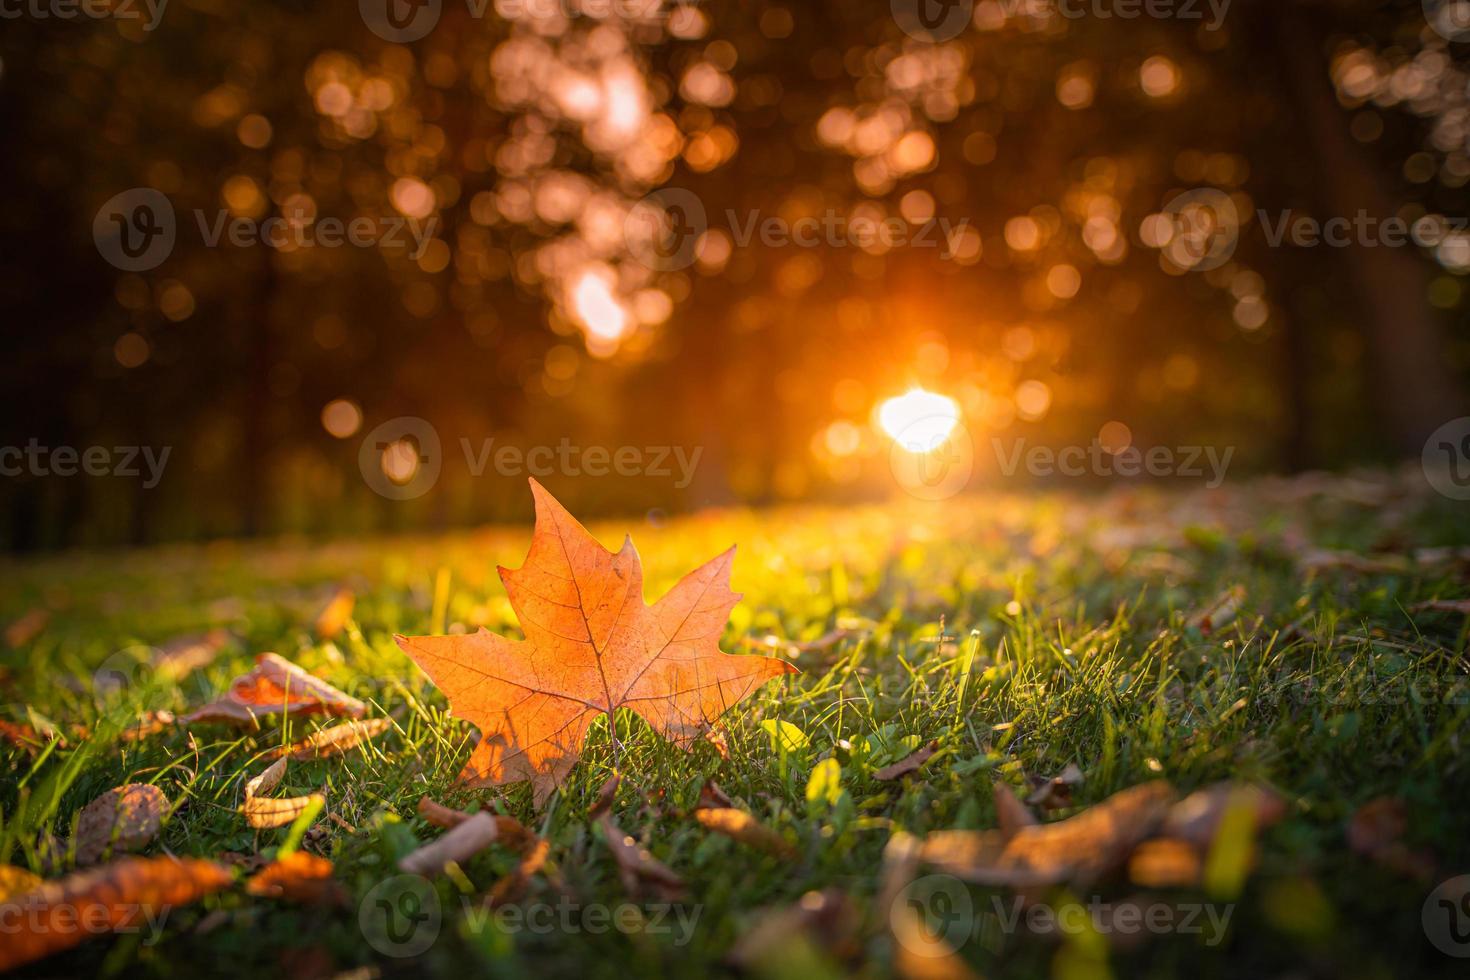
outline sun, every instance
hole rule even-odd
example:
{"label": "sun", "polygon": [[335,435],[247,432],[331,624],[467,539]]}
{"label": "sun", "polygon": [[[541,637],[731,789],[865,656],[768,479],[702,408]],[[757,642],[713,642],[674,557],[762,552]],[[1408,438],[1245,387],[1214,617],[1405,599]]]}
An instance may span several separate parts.
{"label": "sun", "polygon": [[959,405],[951,398],[916,386],[903,395],[886,400],[879,407],[878,418],[881,428],[903,448],[914,453],[929,453],[940,447],[948,438],[960,420]]}

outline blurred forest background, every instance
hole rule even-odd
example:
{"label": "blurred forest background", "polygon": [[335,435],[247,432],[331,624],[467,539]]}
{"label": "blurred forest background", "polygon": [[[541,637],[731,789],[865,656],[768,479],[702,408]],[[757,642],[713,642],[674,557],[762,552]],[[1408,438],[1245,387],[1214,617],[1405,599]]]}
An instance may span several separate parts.
{"label": "blurred forest background", "polygon": [[[696,4],[595,0],[503,0],[477,17],[475,4],[444,0],[437,25],[416,41],[384,41],[352,3],[170,1],[152,31],[145,19],[10,18],[0,38],[4,269],[0,271],[2,445],[172,447],[163,481],[23,475],[0,479],[0,538],[10,549],[302,531],[341,534],[527,517],[525,480],[469,473],[459,444],[701,447],[696,479],[545,480],[574,512],[587,515],[744,502],[863,499],[896,492],[873,407],[916,384],[955,398],[971,435],[1086,446],[1108,422],[1124,422],[1136,446],[1236,446],[1232,473],[1344,467],[1417,456],[1429,431],[1461,412],[1469,369],[1470,51],[1430,23],[1468,12],[1418,0],[1234,0],[1218,25],[1201,2],[1202,19],[1070,17],[1046,0],[956,0],[968,18],[956,36],[935,40],[906,34],[887,0],[710,0]],[[258,219],[404,216],[437,223],[427,247],[205,246],[194,210]],[[739,244],[726,216],[945,219],[958,230],[945,248]],[[357,471],[361,437],[386,419],[424,417],[444,440],[444,470],[431,493],[399,503],[374,494]],[[131,274],[106,263],[91,236],[98,209],[118,192],[156,187],[178,211],[178,244],[158,268]],[[1421,247],[1271,247],[1256,214],[1402,217],[1420,232]],[[641,261],[629,217],[648,193],[672,186],[694,193],[710,221],[685,269]],[[1160,214],[1176,195],[1204,186],[1229,193],[1243,222],[1231,261],[1203,271]],[[976,485],[998,476],[983,452]]]}

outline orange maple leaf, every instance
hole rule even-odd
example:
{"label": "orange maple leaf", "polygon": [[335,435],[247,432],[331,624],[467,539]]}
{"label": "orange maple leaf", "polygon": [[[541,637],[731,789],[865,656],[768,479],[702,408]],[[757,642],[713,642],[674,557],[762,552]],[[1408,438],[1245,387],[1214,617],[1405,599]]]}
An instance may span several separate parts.
{"label": "orange maple leaf", "polygon": [[727,655],[718,646],[719,636],[740,596],[728,588],[734,547],[689,574],[651,607],[644,602],[641,563],[629,537],[616,555],[606,550],[533,478],[536,523],[528,558],[520,570],[498,569],[527,640],[517,642],[482,629],[474,635],[394,638],[448,697],[452,713],[475,724],[483,735],[460,778],[479,787],[530,780],[538,805],[560,783],[579,756],[587,729],[598,715],[629,707],[667,738],[689,750],[720,714],[770,679],[797,670],[778,658]]}

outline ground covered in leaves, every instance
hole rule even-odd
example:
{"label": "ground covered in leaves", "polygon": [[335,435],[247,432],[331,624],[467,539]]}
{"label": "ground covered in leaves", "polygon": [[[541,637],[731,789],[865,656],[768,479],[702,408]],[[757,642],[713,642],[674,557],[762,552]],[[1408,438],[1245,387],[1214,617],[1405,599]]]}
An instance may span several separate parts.
{"label": "ground covered in leaves", "polygon": [[[1238,483],[1213,492],[1003,495],[848,509],[794,509],[593,525],[604,545],[634,534],[653,600],[689,569],[738,543],[733,586],[743,593],[721,645],[790,659],[802,673],[773,681],[726,714],[715,737],[686,754],[622,711],[612,732],[599,720],[566,784],[537,809],[526,786],[468,792],[455,784],[476,736],[394,643],[393,635],[518,629],[495,568],[522,563],[530,528],[345,543],[226,544],[56,558],[5,566],[0,664],[0,862],[48,880],[111,864],[114,850],[211,860],[232,872],[150,929],[92,940],[20,968],[17,975],[277,975],[692,976],[722,971],[813,980],[828,976],[1319,977],[1464,976],[1434,915],[1470,932],[1470,914],[1425,903],[1442,883],[1470,870],[1467,636],[1470,632],[1470,528],[1462,507],[1433,495],[1415,472]],[[310,748],[277,769],[280,750],[340,721],[314,714],[242,729],[219,699],[268,650],[356,700],[364,737],[323,759]],[[1192,850],[1175,839],[1117,843],[1134,817],[1099,806],[1120,791],[1166,780],[1179,798],[1226,780],[1270,796],[1256,827],[1232,805]],[[1024,882],[985,857],[945,849],[994,839],[940,831],[1014,830],[1031,813],[1043,824],[1093,815],[1080,848],[1092,858]],[[466,824],[489,842],[431,877],[430,894],[384,893],[406,856],[480,809],[499,816]],[[98,841],[83,808],[124,785],[104,806],[159,806],[157,831]],[[1160,928],[1120,928],[1119,910],[1159,911]],[[1080,927],[1060,928],[1030,910],[1048,910]],[[398,913],[386,939],[369,920]]]}

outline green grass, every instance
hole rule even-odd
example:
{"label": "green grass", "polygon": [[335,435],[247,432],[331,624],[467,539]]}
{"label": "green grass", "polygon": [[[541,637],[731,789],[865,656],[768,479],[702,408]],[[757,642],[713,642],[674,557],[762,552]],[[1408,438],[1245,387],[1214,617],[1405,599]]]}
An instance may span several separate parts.
{"label": "green grass", "polygon": [[[319,726],[305,721],[248,735],[213,726],[121,744],[115,732],[145,706],[182,711],[219,692],[264,649],[285,655],[395,720],[397,728],[346,758],[293,764],[278,795],[320,790],[329,801],[303,845],[332,859],[351,899],[341,908],[301,907],[227,892],[173,913],[157,942],[105,938],[20,970],[20,975],[271,975],[327,975],[369,965],[387,975],[692,976],[727,970],[725,955],[764,910],[833,887],[853,904],[853,933],[845,944],[787,943],[758,970],[774,976],[888,975],[893,959],[886,909],[874,908],[883,849],[892,832],[994,827],[990,784],[1082,767],[1075,810],[1159,775],[1183,792],[1230,777],[1266,781],[1289,800],[1288,818],[1262,835],[1257,865],[1241,887],[1149,892],[1172,905],[1209,902],[1232,913],[1225,937],[1163,934],[1126,949],[1086,936],[1060,940],[978,926],[960,954],[985,977],[1463,976],[1463,964],[1434,950],[1421,928],[1421,907],[1435,883],[1470,869],[1466,616],[1408,611],[1418,601],[1466,596],[1466,563],[1410,561],[1394,574],[1301,569],[1309,547],[1411,556],[1417,548],[1470,544],[1464,510],[1423,490],[1411,475],[1233,485],[1212,494],[1006,495],[864,508],[715,513],[652,526],[636,520],[591,528],[607,544],[634,533],[653,599],[695,564],[737,542],[734,587],[743,593],[723,646],[739,653],[770,636],[799,643],[846,628],[836,645],[794,657],[803,673],[770,685],[726,715],[730,761],[705,745],[686,755],[622,713],[618,824],[684,877],[699,921],[687,945],[674,934],[504,931],[461,913],[516,863],[513,852],[494,846],[436,885],[445,916],[439,940],[415,960],[384,959],[362,939],[358,905],[407,849],[440,833],[414,816],[422,794],[452,805],[503,809],[551,840],[550,874],[535,878],[525,902],[619,905],[629,899],[587,810],[613,767],[613,739],[600,722],[564,789],[537,813],[524,786],[497,793],[455,787],[473,729],[446,716],[444,698],[393,644],[392,634],[517,628],[494,568],[521,564],[530,528],[332,544],[292,541],[66,556],[6,565],[0,622],[44,606],[53,614],[40,636],[3,654],[5,716],[91,731],[34,759],[0,742],[0,860],[40,871],[39,835],[70,836],[77,811],[104,790],[129,781],[156,783],[177,806],[147,854],[271,853],[291,831],[251,831],[236,809],[263,753]],[[117,652],[210,627],[227,627],[236,637],[214,664],[175,685],[139,683],[100,697],[90,679]],[[1384,794],[1409,804],[1408,844],[1434,853],[1434,878],[1420,881],[1351,853],[1343,829],[1358,805]],[[794,861],[752,850],[680,816],[710,777],[797,848]],[[352,623],[332,644],[313,637],[312,615],[340,584],[358,592]],[[1190,614],[1237,584],[1247,593],[1238,619],[1207,636],[1188,624]],[[879,783],[872,772],[932,738],[942,750],[907,783]],[[808,801],[813,768],[829,757],[841,764],[841,792]],[[1143,892],[1119,877],[1070,896],[1116,902]],[[779,720],[799,728],[802,744],[778,750],[763,722]],[[1008,892],[966,888],[980,913]]]}

